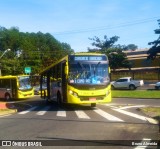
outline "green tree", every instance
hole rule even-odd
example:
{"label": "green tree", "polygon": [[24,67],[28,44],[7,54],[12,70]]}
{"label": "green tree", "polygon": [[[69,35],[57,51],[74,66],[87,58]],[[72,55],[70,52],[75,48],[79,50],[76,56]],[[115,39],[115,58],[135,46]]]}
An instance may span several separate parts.
{"label": "green tree", "polygon": [[104,39],[105,40],[102,40],[98,37],[95,36],[94,38],[88,38],[93,41],[92,46],[94,46],[97,48],[93,49],[88,48],[88,51],[91,52],[99,52],[103,53],[107,52],[108,49],[112,47],[114,46],[112,45],[116,44],[114,43],[118,41],[119,37],[118,36],[114,36],[110,38],[108,38],[105,34]]}
{"label": "green tree", "polygon": [[129,44],[126,46],[126,50],[136,51],[134,50],[138,49],[138,46],[134,44]]}
{"label": "green tree", "polygon": [[30,33],[26,32],[27,33],[21,32],[19,31],[18,27],[13,27],[9,29],[3,28],[5,27],[0,27],[0,54],[4,52],[4,51],[9,48],[12,50],[6,54],[5,55],[1,61],[3,69],[3,74],[9,74],[7,75],[18,74],[22,74],[24,71],[24,67],[28,67],[27,66],[31,67],[33,75],[34,74],[36,74],[48,66],[64,56],[73,52],[73,50],[69,44],[60,42],[51,35],[51,34],[47,33],[45,34],[41,32],[34,33]]}
{"label": "green tree", "polygon": [[101,39],[95,36],[94,38],[88,38],[93,41],[92,46],[93,46],[97,47],[93,49],[89,48],[88,49],[89,52],[97,52],[105,54],[108,56],[111,69],[116,70],[114,69],[123,68],[131,68],[131,65],[127,59],[126,55],[122,52],[125,50],[126,46],[118,45],[120,44],[116,45],[115,44],[118,40],[119,37],[118,36],[114,36],[110,38],[107,38],[106,34],[104,37],[104,40],[99,40]]}
{"label": "green tree", "polygon": [[[148,50],[147,55],[148,53],[148,59],[155,59],[158,53],[160,53],[160,35],[159,35],[158,39],[152,42],[147,43],[150,45],[154,45]],[[160,29],[153,30],[155,31],[155,34],[160,34],[160,30]],[[160,18],[158,21],[159,26],[160,28]]]}

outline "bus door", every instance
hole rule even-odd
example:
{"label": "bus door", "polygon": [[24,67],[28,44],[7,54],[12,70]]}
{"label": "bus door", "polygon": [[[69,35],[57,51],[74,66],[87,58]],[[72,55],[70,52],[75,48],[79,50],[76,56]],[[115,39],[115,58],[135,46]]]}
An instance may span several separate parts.
{"label": "bus door", "polygon": [[57,99],[57,90],[58,86],[57,85],[57,80],[56,82],[55,80],[51,82],[51,99],[54,101],[58,100]]}
{"label": "bus door", "polygon": [[65,71],[66,62],[63,62],[62,65],[62,90],[63,102],[67,102],[67,83]]}
{"label": "bus door", "polygon": [[18,98],[18,91],[16,79],[11,79],[11,86],[12,98]]}

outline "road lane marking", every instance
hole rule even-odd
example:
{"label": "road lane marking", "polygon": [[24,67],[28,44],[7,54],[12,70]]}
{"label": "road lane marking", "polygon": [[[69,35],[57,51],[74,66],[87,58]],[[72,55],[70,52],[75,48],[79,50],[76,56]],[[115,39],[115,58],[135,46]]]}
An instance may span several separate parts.
{"label": "road lane marking", "polygon": [[141,107],[145,107],[145,105],[136,105],[132,106],[125,106],[117,109],[125,109],[134,108],[138,107],[136,108]]}
{"label": "road lane marking", "polygon": [[149,122],[154,124],[158,124],[159,123],[155,120],[151,118],[143,116],[130,112],[120,109],[111,109],[113,110],[126,115],[139,119],[145,121],[149,121]]}
{"label": "road lane marking", "polygon": [[[133,149],[144,149],[149,145],[138,145],[140,146],[138,146],[135,148]],[[144,138],[143,139],[141,142],[141,144],[143,144],[143,142],[145,142],[149,143],[151,140],[152,139]],[[133,140],[133,142],[134,142],[134,141]]]}
{"label": "road lane marking", "polygon": [[49,106],[45,107],[45,108],[38,112],[37,111],[37,115],[44,115],[50,108],[50,106]]}
{"label": "road lane marking", "polygon": [[86,119],[90,119],[90,118],[84,111],[80,110],[75,110],[75,112],[78,117],[79,118]]}
{"label": "road lane marking", "polygon": [[98,114],[107,119],[111,121],[118,121],[122,122],[124,121],[120,119],[104,111],[100,109],[95,109],[94,111]]}
{"label": "road lane marking", "polygon": [[57,116],[64,117],[66,117],[66,111],[62,109],[59,109],[57,112]]}
{"label": "road lane marking", "polygon": [[115,105],[104,105],[111,108],[117,108],[117,106]]}
{"label": "road lane marking", "polygon": [[19,114],[25,114],[34,110],[38,107],[36,106],[34,107],[33,107],[29,109],[18,113]]}
{"label": "road lane marking", "polygon": [[5,115],[1,115],[0,118],[7,117],[7,116],[11,116],[13,114],[7,114]]}

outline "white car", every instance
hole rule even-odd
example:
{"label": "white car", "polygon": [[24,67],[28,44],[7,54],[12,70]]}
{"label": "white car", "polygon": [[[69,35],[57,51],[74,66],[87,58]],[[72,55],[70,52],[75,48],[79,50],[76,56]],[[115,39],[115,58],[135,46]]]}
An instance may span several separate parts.
{"label": "white car", "polygon": [[144,84],[143,80],[134,80],[130,77],[124,77],[122,78],[121,78],[115,81],[111,82],[111,85],[112,89],[128,89],[132,90],[136,89],[136,88],[144,85]]}
{"label": "white car", "polygon": [[155,89],[160,90],[160,82],[157,82],[155,85]]}
{"label": "white car", "polygon": [[[40,85],[36,86],[34,88],[34,94],[36,95],[40,95],[41,93],[40,89]],[[47,88],[47,86],[46,85],[42,85],[42,91],[46,90]]]}

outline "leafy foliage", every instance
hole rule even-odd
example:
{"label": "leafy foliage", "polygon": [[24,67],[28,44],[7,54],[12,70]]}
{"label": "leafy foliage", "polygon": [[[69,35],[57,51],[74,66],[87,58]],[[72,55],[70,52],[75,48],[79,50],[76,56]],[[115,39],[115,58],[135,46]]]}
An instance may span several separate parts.
{"label": "leafy foliage", "polygon": [[61,43],[52,36],[51,34],[47,33],[45,34],[41,32],[33,33],[24,32],[20,32],[18,28],[17,27],[13,27],[9,29],[3,28],[5,27],[0,27],[0,55],[2,55],[7,48],[11,49],[11,51],[7,52],[4,57],[0,59],[1,63],[1,67],[3,75],[7,75],[20,74],[24,73],[24,67],[31,67],[33,75],[38,73],[46,67],[50,65],[52,63],[63,57],[68,54],[69,54],[74,51],[73,50],[69,44],[65,43]]}
{"label": "leafy foliage", "polygon": [[[148,50],[147,55],[148,53],[148,59],[152,59],[152,60],[156,58],[157,54],[160,53],[160,35],[159,35],[158,39],[152,42],[147,43],[150,45],[154,45]],[[155,32],[155,34],[160,34],[160,29],[156,29]],[[158,20],[159,28],[160,26],[160,20]]]}
{"label": "leafy foliage", "polygon": [[133,44],[129,44],[124,48],[127,50],[135,51],[138,47],[137,45]]}
{"label": "leafy foliage", "polygon": [[88,38],[93,41],[92,46],[93,46],[97,47],[94,49],[88,48],[88,51],[91,52],[95,52],[102,53],[107,55],[109,59],[111,69],[116,70],[114,69],[123,68],[131,68],[131,65],[127,59],[126,55],[122,52],[125,50],[126,50],[126,46],[122,45],[114,45],[116,41],[117,42],[119,38],[118,36],[114,36],[110,38],[107,38],[106,34],[104,37],[104,40],[100,40],[99,38],[95,36],[94,38]]}

